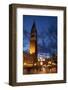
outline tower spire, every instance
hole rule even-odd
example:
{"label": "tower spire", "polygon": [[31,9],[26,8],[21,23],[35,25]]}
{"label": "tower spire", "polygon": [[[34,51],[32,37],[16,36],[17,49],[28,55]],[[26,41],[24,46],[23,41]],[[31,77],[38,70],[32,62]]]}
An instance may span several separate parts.
{"label": "tower spire", "polygon": [[33,58],[35,62],[37,59],[37,32],[35,22],[33,22],[33,23],[31,31],[30,42],[30,54]]}

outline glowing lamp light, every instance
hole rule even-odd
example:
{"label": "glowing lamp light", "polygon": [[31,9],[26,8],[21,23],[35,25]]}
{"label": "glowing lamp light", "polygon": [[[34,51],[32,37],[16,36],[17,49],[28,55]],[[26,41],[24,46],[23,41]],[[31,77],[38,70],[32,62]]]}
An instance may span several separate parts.
{"label": "glowing lamp light", "polygon": [[24,63],[24,65],[27,65],[27,63]]}
{"label": "glowing lamp light", "polygon": [[48,64],[51,64],[53,62],[49,61]]}
{"label": "glowing lamp light", "polygon": [[40,60],[42,60],[42,57],[40,57]]}
{"label": "glowing lamp light", "polygon": [[36,66],[36,63],[33,65]]}
{"label": "glowing lamp light", "polygon": [[31,54],[34,52],[30,51],[30,55]]}
{"label": "glowing lamp light", "polygon": [[40,65],[43,65],[43,62],[40,62]]}

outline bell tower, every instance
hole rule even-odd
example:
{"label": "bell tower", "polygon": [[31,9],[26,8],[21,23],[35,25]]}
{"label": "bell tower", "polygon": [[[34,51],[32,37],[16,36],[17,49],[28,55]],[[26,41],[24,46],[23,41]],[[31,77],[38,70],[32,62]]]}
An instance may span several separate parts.
{"label": "bell tower", "polygon": [[32,26],[31,32],[30,36],[31,34],[30,39],[30,54],[33,58],[34,62],[38,61],[37,60],[37,32],[35,22],[34,22]]}

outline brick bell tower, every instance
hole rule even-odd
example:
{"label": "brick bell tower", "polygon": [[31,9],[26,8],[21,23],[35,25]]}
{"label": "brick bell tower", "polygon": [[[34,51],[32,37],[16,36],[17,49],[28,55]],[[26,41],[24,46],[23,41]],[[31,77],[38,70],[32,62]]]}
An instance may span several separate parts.
{"label": "brick bell tower", "polygon": [[35,63],[37,62],[37,32],[35,22],[34,22],[32,26],[30,37],[30,55],[33,59],[33,63],[34,61],[33,65]]}

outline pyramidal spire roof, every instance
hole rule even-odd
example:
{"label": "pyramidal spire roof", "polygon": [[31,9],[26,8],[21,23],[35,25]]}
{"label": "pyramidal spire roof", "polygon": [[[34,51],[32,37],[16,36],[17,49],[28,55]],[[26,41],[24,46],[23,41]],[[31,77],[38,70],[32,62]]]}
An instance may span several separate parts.
{"label": "pyramidal spire roof", "polygon": [[34,20],[32,27],[32,31],[36,31],[36,24]]}
{"label": "pyramidal spire roof", "polygon": [[33,28],[37,27],[36,26],[34,21],[32,27]]}

